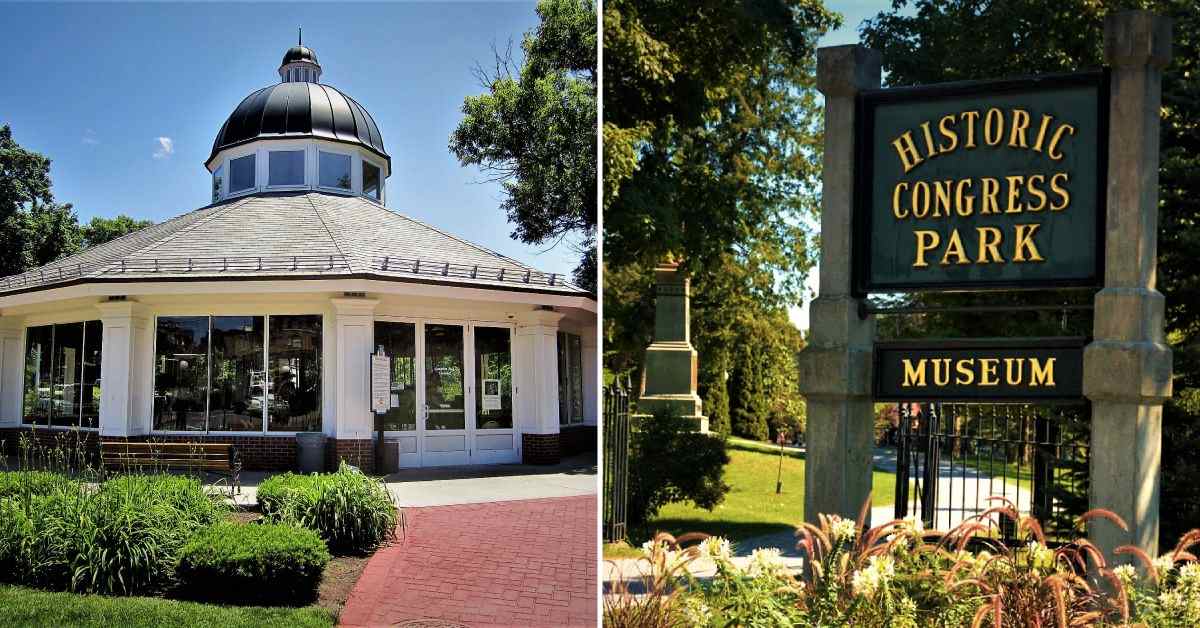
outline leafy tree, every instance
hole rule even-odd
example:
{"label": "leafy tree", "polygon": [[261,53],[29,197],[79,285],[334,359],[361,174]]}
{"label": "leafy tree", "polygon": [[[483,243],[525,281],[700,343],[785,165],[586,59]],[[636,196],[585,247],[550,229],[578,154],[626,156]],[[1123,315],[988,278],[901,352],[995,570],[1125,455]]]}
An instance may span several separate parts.
{"label": "leafy tree", "polygon": [[[1200,340],[1200,268],[1193,262],[1200,245],[1200,114],[1200,14],[1193,0],[1118,1],[1114,0],[1013,0],[1001,3],[978,0],[897,0],[891,9],[864,23],[861,30],[865,44],[881,52],[888,85],[900,86],[965,79],[993,78],[1100,67],[1103,62],[1103,20],[1110,12],[1136,6],[1173,18],[1174,61],[1164,70],[1159,181],[1159,259],[1157,288],[1165,295],[1168,338],[1175,353],[1175,397],[1165,407],[1162,494],[1162,541],[1169,546],[1181,532],[1195,525],[1200,492],[1193,480],[1195,454],[1200,444]],[[977,317],[971,321],[977,335],[995,333],[1020,322],[1010,317]],[[1051,292],[1034,297],[1051,304],[1072,298],[1086,303],[1091,296]],[[1054,327],[1054,316],[1042,315],[1023,328],[1024,333]],[[920,296],[924,303],[968,302],[982,297]],[[1092,322],[1082,317],[1061,326],[1088,333]],[[958,329],[962,323],[940,316],[933,324]],[[1016,302],[1028,296],[989,296],[991,302]],[[900,14],[911,3],[916,14]]]}
{"label": "leafy tree", "polygon": [[518,71],[509,54],[497,54],[494,70],[476,69],[476,74],[487,93],[466,98],[462,108],[463,118],[450,138],[449,149],[464,165],[478,165],[486,174],[501,182],[507,196],[502,205],[514,226],[513,237],[530,244],[556,243],[571,235],[579,237],[580,262],[574,273],[575,282],[594,292],[596,283],[595,234],[597,216],[596,191],[597,48],[595,4],[590,0],[541,0],[536,8],[542,22],[534,32],[527,33],[522,44],[524,63]]}
{"label": "leafy tree", "polygon": [[150,220],[138,220],[124,214],[121,214],[114,218],[108,218],[97,216],[81,228],[82,242],[85,248],[99,245],[155,224]]}
{"label": "leafy tree", "polygon": [[631,432],[630,447],[628,501],[628,524],[637,529],[654,517],[663,505],[689,499],[699,507],[711,509],[721,502],[730,487],[723,482],[724,467],[728,462],[725,440],[694,432],[688,419],[662,414],[638,419]]}
{"label": "leafy tree", "polygon": [[5,252],[0,258],[0,276],[16,274],[76,252],[80,245],[77,219],[70,204],[56,203],[52,194],[49,173],[50,160],[41,154],[24,149],[13,140],[10,125],[0,126],[0,249]]}

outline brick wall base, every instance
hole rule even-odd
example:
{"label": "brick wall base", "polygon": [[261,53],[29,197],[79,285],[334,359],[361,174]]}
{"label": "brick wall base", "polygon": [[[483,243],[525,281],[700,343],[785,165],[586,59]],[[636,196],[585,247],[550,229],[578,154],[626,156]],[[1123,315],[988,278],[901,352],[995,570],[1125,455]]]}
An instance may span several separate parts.
{"label": "brick wall base", "polygon": [[561,461],[560,442],[560,434],[522,434],[522,460],[523,464],[542,465],[549,465],[556,464]]}
{"label": "brick wall base", "polygon": [[375,441],[371,439],[331,439],[326,442],[326,458],[328,470],[337,470],[340,461],[345,460],[347,464],[358,467],[364,474],[375,474]]}
{"label": "brick wall base", "polygon": [[577,425],[562,428],[560,434],[560,440],[561,456],[566,457],[573,456],[588,452],[595,452],[597,448],[597,427],[588,425]]}

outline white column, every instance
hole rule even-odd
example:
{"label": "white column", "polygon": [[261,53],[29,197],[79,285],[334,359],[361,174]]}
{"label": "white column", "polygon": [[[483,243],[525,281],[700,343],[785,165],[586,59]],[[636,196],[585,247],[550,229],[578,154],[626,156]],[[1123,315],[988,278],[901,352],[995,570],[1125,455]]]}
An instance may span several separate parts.
{"label": "white column", "polygon": [[516,341],[518,349],[515,358],[514,371],[517,381],[519,402],[518,429],[519,433],[538,434],[559,434],[559,415],[557,343],[557,334],[563,314],[551,311],[537,310],[520,316],[516,330]]}
{"label": "white column", "polygon": [[144,307],[133,301],[111,301],[97,304],[103,329],[101,372],[102,376],[99,423],[101,435],[125,437],[148,434],[151,427],[151,405],[150,401],[153,357],[150,342],[150,321]]}
{"label": "white column", "polygon": [[373,340],[374,311],[379,301],[375,299],[341,297],[331,299],[334,310],[334,320],[336,336],[336,362],[325,373],[333,373],[336,380],[334,405],[335,411],[333,419],[325,421],[324,432],[330,437],[340,439],[368,439],[373,437],[374,422],[369,403],[370,385],[369,361]]}
{"label": "white column", "polygon": [[582,348],[581,353],[583,385],[583,399],[584,425],[598,426],[598,420],[599,360],[597,330],[594,326],[584,328],[582,334]]}
{"label": "white column", "polygon": [[20,320],[8,317],[0,320],[0,427],[17,427],[21,425],[23,413],[22,402],[23,376],[23,330]]}

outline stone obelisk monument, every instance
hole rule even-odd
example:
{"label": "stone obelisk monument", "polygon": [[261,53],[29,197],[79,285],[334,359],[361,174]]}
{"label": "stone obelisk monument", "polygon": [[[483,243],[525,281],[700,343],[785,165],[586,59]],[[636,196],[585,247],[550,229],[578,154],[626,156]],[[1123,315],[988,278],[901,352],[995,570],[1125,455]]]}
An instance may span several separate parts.
{"label": "stone obelisk monument", "polygon": [[656,266],[656,297],[654,339],[647,349],[638,404],[638,414],[652,415],[665,409],[673,415],[693,419],[700,432],[708,432],[708,418],[702,415],[702,402],[697,393],[697,353],[690,342],[690,280],[679,272],[679,263],[669,261]]}

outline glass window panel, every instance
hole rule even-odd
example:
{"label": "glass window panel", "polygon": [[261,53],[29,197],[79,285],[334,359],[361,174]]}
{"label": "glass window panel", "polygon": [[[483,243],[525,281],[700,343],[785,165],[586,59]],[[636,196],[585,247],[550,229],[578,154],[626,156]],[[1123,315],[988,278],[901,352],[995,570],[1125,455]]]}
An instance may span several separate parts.
{"label": "glass window panel", "polygon": [[224,175],[223,170],[223,166],[221,166],[213,173],[212,186],[212,202],[215,202],[219,200],[221,196],[223,179]]}
{"label": "glass window panel", "polygon": [[465,402],[463,380],[463,327],[455,325],[426,324],[425,329],[425,376],[427,417],[426,430],[444,430],[465,429]]}
{"label": "glass window panel", "polygon": [[570,403],[569,399],[570,389],[567,383],[569,380],[566,333],[562,332],[558,332],[557,337],[557,359],[560,425],[568,424],[569,420],[569,407]]}
{"label": "glass window panel", "polygon": [[389,356],[391,365],[391,379],[390,408],[384,415],[374,415],[384,430],[410,431],[416,429],[416,415],[415,360],[416,352],[415,323],[385,322],[375,322],[374,332],[377,351],[382,350]]}
{"label": "glass window panel", "polygon": [[53,326],[48,325],[27,328],[24,379],[23,412],[23,423],[48,426],[52,403],[52,380]]}
{"label": "glass window panel", "polygon": [[475,346],[476,406],[477,429],[512,429],[512,421],[511,334],[508,328],[478,327],[475,330]]}
{"label": "glass window panel", "polygon": [[273,186],[296,185],[304,185],[304,153],[303,149],[293,151],[269,151],[269,180],[268,185]]}
{"label": "glass window panel", "polygon": [[231,167],[229,188],[231,193],[255,187],[255,154],[245,156],[229,161]]}
{"label": "glass window panel", "polygon": [[211,345],[211,390],[209,398],[209,431],[262,431],[266,378],[263,366],[264,316],[227,316],[212,318]]}
{"label": "glass window panel", "polygon": [[363,195],[379,200],[381,196],[381,169],[363,160],[362,164],[363,170]]}
{"label": "glass window panel", "polygon": [[83,362],[83,370],[81,404],[81,427],[98,427],[102,377],[101,371],[102,359],[103,329],[101,321],[95,320],[84,323],[84,338],[85,356]]}
{"label": "glass window panel", "polygon": [[206,429],[205,416],[208,385],[208,317],[161,317],[157,319],[156,338],[154,393],[154,429],[201,431]]}
{"label": "glass window panel", "polygon": [[322,427],[322,317],[318,315],[290,315],[269,317],[268,370],[268,429],[272,431],[321,431]]}
{"label": "glass window panel", "polygon": [[573,334],[568,334],[569,346],[569,362],[571,399],[570,412],[570,424],[583,423],[583,388],[581,336]]}
{"label": "glass window panel", "polygon": [[346,190],[351,189],[351,158],[347,155],[323,152],[319,153],[319,185],[323,187],[338,188]]}
{"label": "glass window panel", "polygon": [[52,371],[53,385],[51,412],[51,426],[75,426],[79,424],[82,381],[83,351],[83,322],[55,325],[54,336],[53,367]]}

